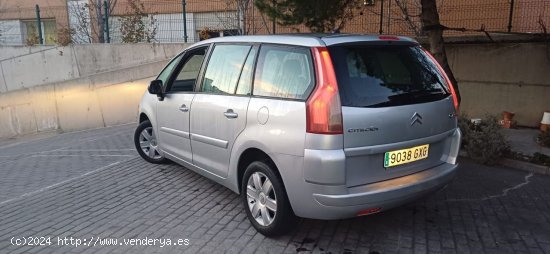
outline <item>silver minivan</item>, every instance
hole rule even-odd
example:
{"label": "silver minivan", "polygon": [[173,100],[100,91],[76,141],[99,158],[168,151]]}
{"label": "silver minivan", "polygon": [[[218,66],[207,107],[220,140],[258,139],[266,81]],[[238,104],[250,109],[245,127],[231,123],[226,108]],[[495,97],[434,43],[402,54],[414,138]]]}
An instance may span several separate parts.
{"label": "silver minivan", "polygon": [[135,144],[140,156],[150,163],[176,162],[240,194],[248,217],[255,228],[264,235],[273,236],[287,232],[299,217],[329,220],[356,217],[380,212],[405,203],[441,188],[452,179],[456,169],[461,133],[457,126],[458,100],[449,79],[431,55],[414,40],[404,37],[332,34],[327,35],[301,35],[246,36],[226,37],[202,41],[191,46],[172,59],[148,88],[139,107],[139,125],[135,132]]}

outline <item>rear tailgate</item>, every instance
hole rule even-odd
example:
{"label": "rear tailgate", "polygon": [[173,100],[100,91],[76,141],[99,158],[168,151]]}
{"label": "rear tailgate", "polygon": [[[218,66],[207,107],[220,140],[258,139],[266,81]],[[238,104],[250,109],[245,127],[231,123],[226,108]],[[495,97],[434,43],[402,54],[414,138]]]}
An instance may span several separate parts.
{"label": "rear tailgate", "polygon": [[[342,112],[344,132],[344,148],[346,155],[346,183],[349,187],[381,181],[418,172],[443,163],[442,159],[447,145],[447,140],[456,127],[455,111],[452,98],[444,78],[418,45],[358,45],[336,45],[329,48],[335,67],[342,106]],[[387,153],[415,147],[416,149],[394,153]],[[428,153],[424,159],[422,148]],[[387,163],[391,156],[392,163]]]}

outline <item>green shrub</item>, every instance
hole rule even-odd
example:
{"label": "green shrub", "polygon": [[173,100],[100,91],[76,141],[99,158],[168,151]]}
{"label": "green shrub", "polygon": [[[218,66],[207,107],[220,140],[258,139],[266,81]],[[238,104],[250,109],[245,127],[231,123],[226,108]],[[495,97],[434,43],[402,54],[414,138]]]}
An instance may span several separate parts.
{"label": "green shrub", "polygon": [[463,134],[462,147],[466,151],[467,155],[475,161],[482,164],[491,165],[497,164],[499,161],[506,153],[509,149],[509,146],[502,131],[502,127],[498,123],[497,117],[493,115],[486,115],[483,119],[481,124],[476,125],[471,122],[469,117],[465,114],[461,114],[458,120],[458,124]]}
{"label": "green shrub", "polygon": [[540,153],[536,152],[532,157],[530,160],[530,162],[537,164],[546,166],[550,166],[550,156]]}
{"label": "green shrub", "polygon": [[466,138],[470,136],[470,131],[473,127],[473,124],[472,124],[469,116],[465,113],[461,113],[458,118],[458,126],[462,132],[462,136],[461,149],[465,149],[469,140]]}

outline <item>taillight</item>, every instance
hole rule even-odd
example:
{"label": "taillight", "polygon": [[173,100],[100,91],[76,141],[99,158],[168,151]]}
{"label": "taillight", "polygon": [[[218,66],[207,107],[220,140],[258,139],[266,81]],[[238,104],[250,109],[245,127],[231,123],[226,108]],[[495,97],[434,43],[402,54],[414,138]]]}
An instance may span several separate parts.
{"label": "taillight", "polygon": [[313,93],[308,100],[306,106],[306,118],[307,126],[306,130],[308,133],[323,134],[343,134],[341,104],[338,91],[338,87],[333,65],[330,55],[326,47],[318,47],[312,49],[316,69],[317,85]]}
{"label": "taillight", "polygon": [[428,50],[423,48],[424,51],[429,57],[436,66],[445,79],[445,80],[448,85],[451,92],[453,98],[453,102],[455,109],[458,114],[459,110],[459,105],[458,98],[453,85],[451,81],[446,73],[442,67],[435,58]]}

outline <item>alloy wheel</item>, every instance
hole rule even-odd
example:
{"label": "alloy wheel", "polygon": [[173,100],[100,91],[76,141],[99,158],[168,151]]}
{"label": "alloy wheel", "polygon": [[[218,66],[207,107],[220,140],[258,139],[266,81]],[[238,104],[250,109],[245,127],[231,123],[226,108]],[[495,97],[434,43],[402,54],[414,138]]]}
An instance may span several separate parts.
{"label": "alloy wheel", "polygon": [[271,180],[264,174],[260,172],[255,172],[248,178],[247,189],[247,194],[248,206],[253,218],[262,226],[266,226],[270,225],[273,221],[275,217],[277,210],[277,199]]}
{"label": "alloy wheel", "polygon": [[158,151],[158,146],[157,139],[152,127],[146,127],[140,134],[139,139],[139,143],[140,147],[144,153],[146,155],[150,158],[153,159],[158,160],[156,159],[161,159],[162,157]]}

